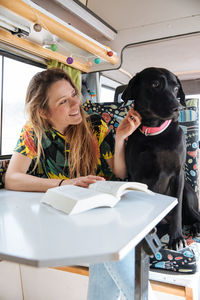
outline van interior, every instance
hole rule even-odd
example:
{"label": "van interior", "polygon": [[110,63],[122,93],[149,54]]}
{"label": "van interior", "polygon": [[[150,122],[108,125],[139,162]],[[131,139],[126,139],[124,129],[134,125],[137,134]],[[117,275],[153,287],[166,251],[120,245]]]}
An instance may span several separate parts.
{"label": "van interior", "polygon": [[[121,93],[132,77],[147,67],[159,67],[168,69],[180,79],[186,98],[191,99],[196,99],[198,117],[199,113],[200,85],[200,0],[150,0],[127,0],[123,1],[105,0],[0,0],[0,88],[1,98],[0,111],[1,115],[0,130],[0,152],[1,160],[9,159],[25,120],[24,109],[25,94],[29,82],[34,74],[50,66],[65,66],[69,73],[81,78],[80,86],[83,102],[100,103],[111,103],[122,102]],[[0,265],[0,300],[46,300],[86,300],[87,295],[88,275],[87,267],[74,268],[40,269],[1,260]],[[199,270],[196,274],[190,275],[163,274],[159,284],[159,276],[151,272],[149,290],[149,300],[163,299],[180,300],[200,300],[200,275]],[[196,124],[199,128],[199,116]],[[197,174],[199,174],[199,156]],[[199,151],[199,137],[198,139],[198,153]]]}

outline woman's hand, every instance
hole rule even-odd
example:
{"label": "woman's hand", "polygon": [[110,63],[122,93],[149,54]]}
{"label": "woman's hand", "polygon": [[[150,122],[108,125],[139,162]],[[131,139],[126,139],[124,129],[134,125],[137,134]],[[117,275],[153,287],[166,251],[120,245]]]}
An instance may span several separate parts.
{"label": "woman's hand", "polygon": [[123,120],[119,125],[116,132],[116,139],[125,140],[129,136],[138,128],[141,123],[141,117],[139,113],[132,108],[128,111],[128,112],[126,116]]}
{"label": "woman's hand", "polygon": [[94,183],[99,180],[104,180],[105,182],[105,179],[103,177],[91,175],[87,175],[89,176],[84,176],[72,179],[70,179],[63,181],[62,185],[68,185],[70,184],[82,187],[86,187],[86,189],[89,185],[90,184]]}

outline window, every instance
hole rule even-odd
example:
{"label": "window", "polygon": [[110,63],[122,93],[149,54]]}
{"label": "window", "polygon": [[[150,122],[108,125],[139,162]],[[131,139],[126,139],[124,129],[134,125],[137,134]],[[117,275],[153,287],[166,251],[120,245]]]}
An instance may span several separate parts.
{"label": "window", "polygon": [[110,79],[102,75],[100,77],[100,102],[113,102],[114,100],[115,91],[116,87],[120,85],[120,83],[116,81]]}
{"label": "window", "polygon": [[0,63],[2,78],[2,108],[2,121],[1,144],[1,155],[5,155],[12,154],[14,148],[19,137],[21,129],[25,122],[24,106],[26,91],[28,85],[33,75],[42,70],[42,67],[37,66],[13,59],[7,57],[1,56],[1,65]]}

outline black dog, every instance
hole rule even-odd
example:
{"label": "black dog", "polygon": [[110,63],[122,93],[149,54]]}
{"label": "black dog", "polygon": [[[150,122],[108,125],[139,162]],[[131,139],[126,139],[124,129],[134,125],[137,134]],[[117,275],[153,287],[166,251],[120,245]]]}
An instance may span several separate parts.
{"label": "black dog", "polygon": [[177,249],[181,241],[184,246],[184,240],[182,232],[182,223],[193,225],[193,231],[198,232],[200,227],[200,214],[198,211],[198,200],[196,195],[192,188],[186,183],[184,175],[184,167],[186,155],[186,146],[184,134],[177,121],[181,105],[185,107],[185,96],[180,81],[174,74],[167,70],[162,68],[152,68],[145,69],[132,78],[122,95],[122,99],[126,102],[129,100],[134,100],[134,109],[139,112],[142,118],[142,124],[129,138],[126,147],[126,162],[128,173],[128,180],[146,183],[154,192],[176,197],[179,202],[167,219],[169,238],[169,248]]}

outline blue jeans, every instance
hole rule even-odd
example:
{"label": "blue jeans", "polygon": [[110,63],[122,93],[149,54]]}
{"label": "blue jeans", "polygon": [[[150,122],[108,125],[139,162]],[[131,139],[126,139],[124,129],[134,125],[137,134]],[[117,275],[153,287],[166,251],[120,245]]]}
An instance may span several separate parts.
{"label": "blue jeans", "polygon": [[88,295],[87,300],[115,300],[119,299],[120,293],[123,294],[126,300],[134,300],[135,273],[135,249],[132,249],[127,256],[120,261],[116,262],[109,262],[91,265],[89,269],[89,280]]}

